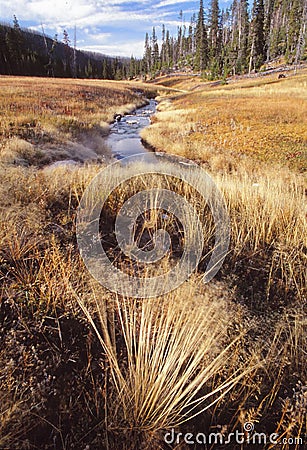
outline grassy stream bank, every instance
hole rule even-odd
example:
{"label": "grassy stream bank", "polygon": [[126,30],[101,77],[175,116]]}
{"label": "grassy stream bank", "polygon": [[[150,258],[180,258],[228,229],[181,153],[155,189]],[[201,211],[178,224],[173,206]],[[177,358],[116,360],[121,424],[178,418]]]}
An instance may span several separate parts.
{"label": "grassy stream bank", "polygon": [[[285,439],[301,437],[306,433],[307,381],[306,356],[306,244],[305,159],[307,127],[305,73],[283,80],[244,80],[231,85],[214,87],[191,80],[164,96],[151,126],[143,131],[142,138],[157,149],[195,160],[210,173],[224,194],[231,221],[230,251],[218,276],[208,285],[202,284],[203,262],[193,276],[175,291],[157,299],[138,300],[117,296],[98,284],[86,270],[77,247],[75,232],[76,210],[86,187],[107,161],[108,155],[100,143],[115,112],[124,113],[143,104],[142,90],[149,96],[156,86],[137,83],[36,79],[0,77],[1,133],[0,168],[0,266],[1,288],[0,325],[0,449],[127,449],[199,448],[183,442],[166,444],[163,435],[174,427],[177,432],[205,433],[242,431],[245,423],[252,422],[257,432],[274,433]],[[152,179],[136,178],[118,188],[110,198],[102,218],[110,225],[126,199],[140,190],[151,186]],[[42,168],[54,161],[71,157],[71,147],[89,142],[88,135],[94,141],[86,147],[96,153],[102,149],[100,160],[82,166]],[[168,182],[160,177],[157,182],[188,198],[192,205],[205,209],[193,192],[174,179]],[[152,215],[141,231],[153,234]],[[171,220],[167,226],[180,236],[176,223]],[[303,448],[285,442],[279,448]],[[208,225],[207,237],[209,244],[213,231]],[[113,236],[106,230],[106,240],[112,243]],[[206,448],[224,448],[220,443]],[[175,260],[164,260],[165,268]]]}

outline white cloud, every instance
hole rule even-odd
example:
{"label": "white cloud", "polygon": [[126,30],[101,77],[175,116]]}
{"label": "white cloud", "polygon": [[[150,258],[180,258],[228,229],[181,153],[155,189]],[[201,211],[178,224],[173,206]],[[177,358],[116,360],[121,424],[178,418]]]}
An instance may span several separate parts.
{"label": "white cloud", "polygon": [[186,0],[163,0],[156,5],[154,6],[158,8],[172,5],[176,5],[180,3],[187,3]]}
{"label": "white cloud", "polygon": [[183,23],[181,21],[177,20],[165,20],[167,21],[163,21],[163,22],[166,26],[177,27],[182,25]]}
{"label": "white cloud", "polygon": [[42,21],[49,23],[53,22],[56,23],[60,21],[70,22],[80,18],[86,15],[93,14],[95,13],[95,8],[93,2],[88,3],[84,0],[67,1],[63,0],[52,0],[52,3],[48,0],[33,0],[27,1],[17,0],[12,2],[8,2],[5,0],[0,0],[1,15],[10,20],[15,13],[21,22],[23,20]]}
{"label": "white cloud", "polygon": [[105,41],[110,37],[113,35],[110,33],[92,33],[90,37],[91,37],[92,40],[97,41]]}
{"label": "white cloud", "polygon": [[133,23],[141,23],[145,21],[152,22],[152,14],[131,12],[123,11],[114,7],[115,8],[107,8],[102,12],[97,12],[94,14],[87,16],[85,16],[75,20],[76,25],[81,27],[86,26],[93,26],[114,25],[121,26],[125,25],[131,28]]}
{"label": "white cloud", "polygon": [[[8,2],[7,0],[0,0],[0,14],[2,18],[12,20],[14,13],[20,21],[24,20],[41,21],[48,23],[73,23],[78,21],[83,23],[90,18],[96,17],[105,21],[110,20],[115,21],[124,17],[127,23],[127,18],[138,19],[143,17],[144,13],[127,13],[120,5],[128,2],[125,0],[106,0],[102,1],[90,0],[51,0],[16,0]],[[142,5],[146,4],[148,0],[138,0],[133,3]]]}
{"label": "white cloud", "polygon": [[102,45],[85,45],[80,47],[81,50],[84,50],[106,54],[113,56],[130,56],[132,55],[136,57],[142,57],[144,50],[144,40],[140,41],[128,42],[115,42],[110,44]]}
{"label": "white cloud", "polygon": [[157,19],[156,14],[153,8],[144,9],[136,6],[146,5],[149,0],[138,0],[134,2],[136,5],[135,9],[127,11],[121,4],[128,2],[125,0],[109,0],[103,1],[87,0],[51,0],[28,0],[30,1],[16,0],[10,3],[6,0],[0,0],[0,16],[7,20],[12,20],[14,13],[22,26],[23,21],[35,22],[39,24],[42,22],[49,28],[55,29],[59,27],[66,28],[72,28],[75,24],[82,28],[95,26],[99,27],[104,25],[109,26],[125,26],[130,29],[134,25],[138,26],[146,22],[151,22]]}
{"label": "white cloud", "polygon": [[[153,25],[158,29],[162,22],[171,30],[175,30],[181,23],[178,19],[178,13],[162,9],[163,6],[174,5],[185,2],[181,0],[163,0],[157,3],[153,0],[135,0],[128,2],[128,0],[4,0],[0,0],[0,17],[11,22],[15,13],[22,27],[25,21],[30,24],[30,28],[42,32],[41,23],[43,23],[45,33],[52,37],[56,32],[60,40],[64,29],[68,30],[72,40],[74,26],[77,26],[77,40],[78,44],[82,43],[84,49],[117,55],[126,56],[133,54],[138,57],[143,55],[143,41],[139,41],[142,33],[151,32]],[[120,45],[117,40],[121,39]]]}

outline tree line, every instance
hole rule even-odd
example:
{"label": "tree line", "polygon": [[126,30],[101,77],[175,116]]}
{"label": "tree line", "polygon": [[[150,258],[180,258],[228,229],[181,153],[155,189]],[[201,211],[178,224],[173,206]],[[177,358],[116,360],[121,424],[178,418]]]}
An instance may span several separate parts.
{"label": "tree line", "polygon": [[129,58],[115,58],[97,53],[81,51],[71,46],[71,41],[67,31],[63,30],[63,37],[61,42],[56,34],[52,39],[44,34],[44,32],[40,33],[25,28],[21,28],[15,15],[14,17],[13,26],[6,24],[0,24],[0,74],[5,75],[17,75],[40,76],[75,78],[96,78],[113,79],[118,80],[127,78],[129,70],[129,66],[130,62]]}
{"label": "tree line", "polygon": [[200,72],[209,78],[226,77],[230,74],[237,74],[259,70],[264,63],[277,58],[283,58],[287,64],[296,64],[303,59],[307,60],[306,49],[307,0],[254,0],[251,9],[247,0],[234,0],[229,8],[221,10],[218,0],[210,0],[209,13],[205,14],[203,0],[200,0],[198,14],[192,16],[188,26],[183,21],[182,12],[180,13],[181,23],[178,27],[176,36],[171,36],[169,31],[162,24],[161,42],[159,46],[155,27],[150,36],[146,33],[144,56],[139,68],[139,72],[154,76],[159,72],[167,73],[175,69],[182,69],[187,71]]}
{"label": "tree line", "polygon": [[154,27],[150,36],[146,32],[143,58],[114,58],[96,53],[81,51],[72,46],[68,33],[64,30],[61,42],[56,34],[53,39],[43,34],[19,27],[18,19],[14,16],[13,26],[6,24],[0,24],[0,74],[111,79],[119,80],[140,77],[144,78],[153,77],[160,73],[167,73],[177,70],[200,73],[211,79],[259,70],[264,63],[281,57],[287,64],[297,64],[303,60],[307,60],[306,50],[307,18],[307,0],[253,0],[251,8],[247,0],[233,0],[231,6],[225,9],[220,9],[219,0],[210,0],[209,11],[205,11],[203,0],[200,0],[198,12],[192,15],[188,25],[184,22],[182,10],[179,15],[180,21],[175,37],[163,24],[161,28],[160,44]]}

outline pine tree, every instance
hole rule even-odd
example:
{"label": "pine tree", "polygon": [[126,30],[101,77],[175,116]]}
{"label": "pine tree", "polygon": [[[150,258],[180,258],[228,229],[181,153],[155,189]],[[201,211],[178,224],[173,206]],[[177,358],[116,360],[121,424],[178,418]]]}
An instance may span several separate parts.
{"label": "pine tree", "polygon": [[54,77],[55,75],[54,69],[55,67],[55,60],[54,55],[58,42],[57,35],[56,33],[53,39],[51,48],[48,51],[48,63],[46,67],[47,69],[47,75],[50,76]]}
{"label": "pine tree", "polygon": [[160,54],[158,50],[157,38],[154,29],[150,43],[147,35],[145,42],[145,53],[143,61],[143,70],[147,73],[155,73],[160,67],[167,68],[190,68],[202,72],[211,70],[211,77],[223,75],[225,79],[229,73],[242,73],[248,70],[257,69],[267,60],[280,56],[285,56],[290,63],[297,64],[304,57],[307,37],[307,0],[254,0],[252,12],[250,19],[248,0],[233,0],[231,7],[220,13],[218,0],[211,0],[209,20],[209,33],[207,33],[204,16],[203,0],[200,0],[198,17],[192,16],[188,29],[182,23],[182,13],[180,13],[181,23],[175,37],[171,37],[169,31],[162,25],[162,44]]}
{"label": "pine tree", "polygon": [[249,72],[251,72],[252,68],[256,69],[260,67],[264,61],[265,53],[264,28],[264,5],[263,0],[254,0],[251,25],[250,28],[250,53]]}
{"label": "pine tree", "polygon": [[231,28],[230,20],[231,22],[230,16],[230,12],[228,8],[227,9],[222,11],[221,15],[222,31],[222,36],[221,40],[222,44],[222,49],[227,49],[225,48],[229,45]]}
{"label": "pine tree", "polygon": [[85,69],[85,74],[86,78],[93,78],[93,67],[90,59],[89,58],[86,66]]}
{"label": "pine tree", "polygon": [[248,4],[248,0],[240,0],[239,6],[238,31],[238,54],[236,68],[239,73],[247,68],[248,42],[249,27]]}
{"label": "pine tree", "polygon": [[307,35],[307,0],[304,0],[303,5],[301,19],[300,29],[296,47],[295,58],[294,62],[296,67],[295,66],[295,71],[297,70],[297,66],[301,58],[306,47]]}
{"label": "pine tree", "polygon": [[191,17],[191,21],[188,29],[187,46],[187,50],[188,54],[192,54],[194,50],[194,32],[192,19]]}
{"label": "pine tree", "polygon": [[272,31],[272,21],[274,6],[275,0],[266,0],[265,3],[265,15],[264,26],[265,44],[266,60],[270,60],[272,34],[271,29]]}
{"label": "pine tree", "polygon": [[17,18],[15,14],[13,17],[13,26],[14,30],[19,32],[21,31],[19,23]]}
{"label": "pine tree", "polygon": [[196,44],[195,67],[202,72],[207,67],[208,59],[208,40],[206,26],[205,28],[204,13],[203,0],[200,0],[200,3],[197,23],[195,35]]}
{"label": "pine tree", "polygon": [[107,79],[109,78],[108,69],[107,59],[106,58],[103,60],[102,67],[102,77],[103,79]]}
{"label": "pine tree", "polygon": [[181,23],[179,27],[178,28],[177,40],[178,46],[178,61],[182,59],[183,55],[183,12],[184,11],[180,10],[179,15],[179,19]]}
{"label": "pine tree", "polygon": [[296,48],[298,43],[300,32],[300,22],[298,19],[302,14],[302,0],[293,0],[292,5],[289,16],[289,30],[287,34],[287,48],[286,52],[287,58],[292,63],[294,58]]}
{"label": "pine tree", "polygon": [[158,43],[155,28],[154,26],[153,28],[151,40],[151,48],[152,54],[151,52],[152,68],[153,76],[160,68],[159,50]]}
{"label": "pine tree", "polygon": [[219,7],[218,0],[212,0],[211,2],[210,17],[210,30],[209,34],[210,50],[210,54],[211,58],[217,58],[219,54],[220,50],[220,37],[219,28],[220,12]]}
{"label": "pine tree", "polygon": [[172,64],[172,58],[171,43],[169,30],[167,30],[166,33],[166,39],[165,43],[166,55],[165,54],[166,60],[166,64],[167,68],[170,68]]}
{"label": "pine tree", "polygon": [[149,73],[151,72],[151,68],[152,64],[151,59],[151,47],[150,45],[148,33],[147,32],[145,36],[144,55],[144,64],[146,68],[146,72]]}
{"label": "pine tree", "polygon": [[63,41],[64,45],[69,46],[70,46],[70,41],[68,33],[64,28],[63,35]]}
{"label": "pine tree", "polygon": [[163,23],[162,28],[162,39],[161,52],[160,56],[161,62],[161,67],[164,68],[166,64],[166,52],[165,35],[165,26]]}
{"label": "pine tree", "polygon": [[132,55],[130,59],[129,66],[128,75],[130,79],[133,79],[137,74],[137,64],[136,60]]}
{"label": "pine tree", "polygon": [[63,43],[65,46],[65,54],[63,62],[65,76],[67,77],[71,77],[72,76],[71,65],[70,63],[71,59],[71,54],[70,41],[68,33],[64,28],[63,35]]}
{"label": "pine tree", "polygon": [[13,17],[13,27],[6,33],[6,37],[5,41],[11,57],[11,68],[12,74],[18,75],[22,75],[24,70],[24,62],[26,58],[26,51],[24,45],[24,40],[20,26],[18,21],[15,15]]}
{"label": "pine tree", "polygon": [[209,44],[210,64],[211,76],[214,80],[220,73],[220,68],[221,56],[220,52],[221,48],[221,33],[220,29],[221,25],[220,20],[220,12],[219,7],[218,0],[211,0],[210,16],[209,29],[210,29],[209,34]]}

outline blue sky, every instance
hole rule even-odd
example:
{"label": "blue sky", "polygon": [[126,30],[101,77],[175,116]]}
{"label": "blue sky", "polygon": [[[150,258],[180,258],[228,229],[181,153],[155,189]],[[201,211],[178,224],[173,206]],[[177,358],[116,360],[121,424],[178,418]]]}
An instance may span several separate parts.
{"label": "blue sky", "polygon": [[[0,0],[0,21],[11,22],[14,14],[18,17],[19,25],[42,31],[42,23],[46,34],[53,37],[58,32],[58,39],[62,41],[64,28],[68,31],[72,43],[75,24],[77,32],[77,48],[86,50],[95,51],[110,55],[142,57],[143,53],[145,32],[150,32],[155,25],[158,36],[160,36],[162,22],[174,34],[180,22],[179,13],[182,9],[184,21],[188,27],[192,13],[197,13],[199,1],[161,0],[156,1],[148,0],[135,0],[130,2],[123,0],[12,0]],[[229,2],[222,0],[219,5],[224,8]]]}

